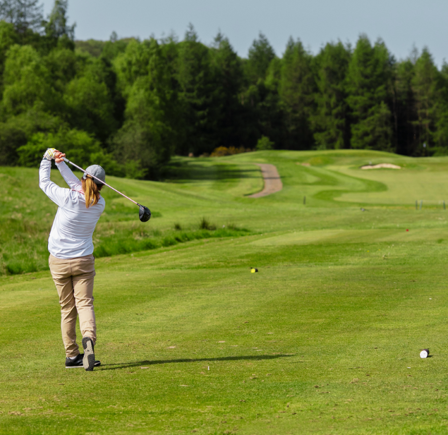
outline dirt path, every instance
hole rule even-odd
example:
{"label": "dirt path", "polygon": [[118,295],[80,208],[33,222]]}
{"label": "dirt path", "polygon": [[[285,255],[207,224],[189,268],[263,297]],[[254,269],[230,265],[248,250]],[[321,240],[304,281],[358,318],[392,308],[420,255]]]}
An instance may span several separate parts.
{"label": "dirt path", "polygon": [[256,164],[261,167],[262,174],[264,181],[264,187],[262,191],[249,196],[251,198],[256,198],[265,196],[281,191],[283,187],[281,179],[276,167],[271,164],[260,164]]}

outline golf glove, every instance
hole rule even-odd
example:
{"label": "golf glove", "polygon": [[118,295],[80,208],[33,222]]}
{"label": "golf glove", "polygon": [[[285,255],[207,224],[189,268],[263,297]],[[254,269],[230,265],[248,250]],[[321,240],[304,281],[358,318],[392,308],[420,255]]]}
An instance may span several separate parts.
{"label": "golf glove", "polygon": [[54,160],[54,152],[57,150],[53,148],[48,148],[45,153],[43,157],[44,158],[51,161],[53,158]]}

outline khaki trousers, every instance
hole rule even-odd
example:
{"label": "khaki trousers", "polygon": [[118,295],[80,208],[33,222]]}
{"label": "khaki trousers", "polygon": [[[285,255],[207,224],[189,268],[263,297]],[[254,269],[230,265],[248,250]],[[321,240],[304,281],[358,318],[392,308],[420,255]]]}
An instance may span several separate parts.
{"label": "khaki trousers", "polygon": [[66,259],[61,259],[50,255],[49,260],[49,265],[52,276],[58,292],[61,309],[61,323],[62,337],[67,357],[75,357],[80,353],[79,348],[76,342],[76,324],[77,314],[79,317],[80,329],[83,337],[88,337],[92,339],[94,344],[96,343],[96,324],[93,303],[93,289],[95,272],[93,255],[76,258]]}

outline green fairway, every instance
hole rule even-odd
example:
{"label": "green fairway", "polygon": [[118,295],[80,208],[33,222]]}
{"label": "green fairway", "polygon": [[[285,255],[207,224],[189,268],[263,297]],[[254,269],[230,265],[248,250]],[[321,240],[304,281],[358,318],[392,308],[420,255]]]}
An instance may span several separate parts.
{"label": "green fairway", "polygon": [[[266,151],[213,159],[179,158],[173,161],[169,179],[162,183],[108,177],[108,182],[153,210],[156,217],[144,225],[138,219],[138,209],[111,191],[105,191],[106,211],[95,232],[96,261],[95,304],[98,327],[96,354],[103,364],[92,373],[79,369],[65,370],[57,295],[47,267],[46,241],[56,208],[37,187],[37,169],[0,168],[1,197],[0,206],[0,433],[9,434],[289,434],[448,434],[448,323],[447,262],[448,252],[448,211],[443,209],[448,169],[448,158],[413,159],[385,153],[361,151],[321,152]],[[246,196],[263,188],[259,167],[252,163],[272,163],[278,168],[284,187],[281,192],[257,200]],[[395,163],[403,169],[359,170],[361,164]],[[420,359],[419,352],[429,347],[432,358]],[[415,211],[415,201],[423,200],[423,208]],[[199,228],[203,218],[209,221],[209,228]],[[62,183],[56,171],[51,177]]]}

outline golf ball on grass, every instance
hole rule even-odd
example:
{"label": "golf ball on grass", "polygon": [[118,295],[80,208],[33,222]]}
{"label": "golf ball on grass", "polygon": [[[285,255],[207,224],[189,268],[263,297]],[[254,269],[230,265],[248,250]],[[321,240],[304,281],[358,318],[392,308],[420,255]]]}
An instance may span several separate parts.
{"label": "golf ball on grass", "polygon": [[259,271],[258,270],[257,268],[251,268],[251,273],[255,273]]}
{"label": "golf ball on grass", "polygon": [[420,357],[423,358],[427,358],[429,355],[429,349],[425,349],[420,352]]}

